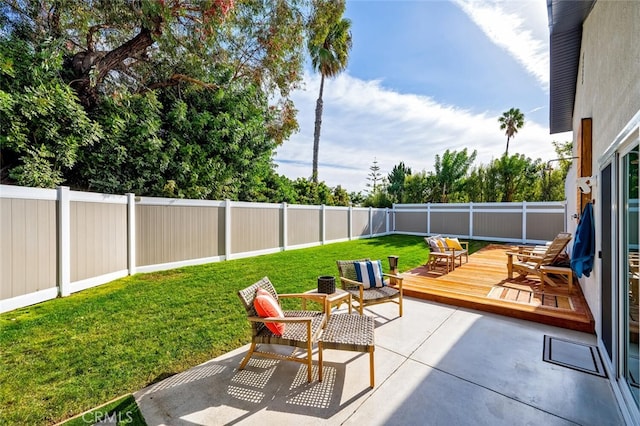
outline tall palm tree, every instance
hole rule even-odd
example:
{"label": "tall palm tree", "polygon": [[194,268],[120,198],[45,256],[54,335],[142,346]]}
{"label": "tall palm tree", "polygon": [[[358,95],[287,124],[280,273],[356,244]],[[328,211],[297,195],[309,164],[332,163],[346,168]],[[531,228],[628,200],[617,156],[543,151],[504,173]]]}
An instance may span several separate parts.
{"label": "tall palm tree", "polygon": [[508,111],[504,112],[502,116],[498,120],[500,124],[500,129],[505,131],[507,137],[507,141],[505,153],[505,156],[508,155],[509,142],[511,138],[515,136],[519,129],[523,127],[524,123],[524,114],[517,108],[512,108]]}
{"label": "tall palm tree", "polygon": [[[308,47],[312,63],[313,69],[321,74],[320,88],[315,111],[315,121],[314,136],[312,181],[318,183],[318,155],[323,106],[323,93],[325,77],[335,77],[347,67],[348,55],[352,45],[352,39],[350,30],[351,20],[342,17],[344,10],[344,1],[337,2],[329,0],[327,4],[333,11],[332,18],[317,12],[310,28]],[[318,7],[318,11],[323,10]]]}

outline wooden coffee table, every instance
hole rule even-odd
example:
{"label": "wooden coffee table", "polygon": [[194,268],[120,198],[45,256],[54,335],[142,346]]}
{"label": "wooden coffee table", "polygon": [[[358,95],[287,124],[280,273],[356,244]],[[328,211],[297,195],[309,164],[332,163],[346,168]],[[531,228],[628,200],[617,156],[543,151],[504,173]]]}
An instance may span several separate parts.
{"label": "wooden coffee table", "polygon": [[[352,312],[352,299],[350,293],[341,289],[337,289],[334,293],[330,294],[326,294],[325,308],[325,312],[328,318],[330,317],[332,308],[335,305],[339,306],[342,303],[347,303],[349,308],[349,314],[353,313]],[[319,293],[316,289],[308,291],[304,294],[325,294],[323,293]],[[302,298],[302,309],[305,310],[306,308],[306,300]]]}

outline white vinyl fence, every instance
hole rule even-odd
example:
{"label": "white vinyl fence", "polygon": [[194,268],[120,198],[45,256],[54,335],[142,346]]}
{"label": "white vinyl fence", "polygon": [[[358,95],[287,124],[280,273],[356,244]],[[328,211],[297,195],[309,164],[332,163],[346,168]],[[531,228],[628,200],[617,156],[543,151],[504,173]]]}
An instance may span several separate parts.
{"label": "white vinyl fence", "polygon": [[138,272],[147,272],[258,255],[343,241],[390,234],[390,209],[314,206],[224,201],[189,200],[102,194],[72,191],[65,187],[42,189],[0,185],[0,312],[5,312],[92,287]]}
{"label": "white vinyl fence", "polygon": [[317,206],[238,202],[137,197],[133,194],[112,195],[72,191],[68,188],[42,189],[0,185],[0,312],[5,312],[60,296],[64,296],[132,274],[246,257],[337,242],[393,234],[426,235],[439,234],[482,240],[536,243],[550,240],[565,228],[565,203],[514,203],[394,205],[392,209]]}

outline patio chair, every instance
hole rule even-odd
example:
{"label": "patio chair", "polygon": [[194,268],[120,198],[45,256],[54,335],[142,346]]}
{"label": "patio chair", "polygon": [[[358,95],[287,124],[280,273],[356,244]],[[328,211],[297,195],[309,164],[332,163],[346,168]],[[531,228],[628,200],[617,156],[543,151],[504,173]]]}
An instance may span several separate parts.
{"label": "patio chair", "polygon": [[508,259],[507,260],[508,278],[513,279],[513,272],[517,272],[522,277],[532,274],[537,275],[540,279],[543,291],[545,282],[555,286],[556,285],[547,275],[547,273],[562,274],[567,276],[571,288],[573,276],[570,268],[556,267],[552,265],[559,259],[572,237],[570,233],[559,233],[549,245],[532,247],[530,251],[521,247],[517,252],[507,252]]}
{"label": "patio chair", "polygon": [[[265,277],[256,283],[237,292],[247,313],[247,318],[252,326],[252,337],[249,351],[239,366],[239,370],[244,369],[250,358],[254,355],[269,358],[299,362],[307,365],[307,371],[308,381],[311,382],[312,362],[312,347],[317,340],[326,322],[326,316],[324,312],[325,300],[325,295],[311,294],[278,294],[268,278]],[[279,299],[288,298],[299,298],[307,300],[314,300],[322,305],[323,311],[281,311],[283,315],[260,317],[255,306],[255,302],[259,289],[264,289],[274,298],[278,306],[280,305]],[[262,352],[256,349],[258,344],[264,344],[283,345],[306,349],[306,357],[300,358],[295,356],[296,350],[289,356],[268,352]],[[280,329],[281,335],[273,331],[266,324],[284,325],[284,330]]]}
{"label": "patio chair", "polygon": [[457,258],[461,267],[462,265],[462,258],[465,257],[465,262],[468,262],[468,242],[450,238],[444,238],[440,236],[434,236],[432,237],[424,237],[425,244],[429,247],[429,258],[427,259],[426,266],[430,269],[435,269],[439,264],[443,263],[446,265],[447,273],[455,269],[455,262]]}
{"label": "patio chair", "polygon": [[[356,263],[365,262],[372,262],[368,258],[356,260],[338,260],[337,263],[342,289],[350,293],[352,297],[352,302],[358,302],[358,312],[363,316],[363,307],[388,302],[398,303],[399,307],[399,316],[403,316],[402,287],[402,282],[403,278],[398,275],[385,274],[380,271],[381,286],[373,286],[367,287],[366,283],[358,280],[358,275],[356,271]],[[383,280],[386,276],[389,280]]]}

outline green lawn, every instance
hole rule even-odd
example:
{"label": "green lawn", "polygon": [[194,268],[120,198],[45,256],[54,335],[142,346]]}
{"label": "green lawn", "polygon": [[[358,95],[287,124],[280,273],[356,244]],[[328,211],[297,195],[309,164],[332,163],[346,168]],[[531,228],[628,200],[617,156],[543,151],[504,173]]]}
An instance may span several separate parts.
{"label": "green lawn", "polygon": [[[49,424],[58,422],[194,366],[250,342],[250,329],[236,292],[267,275],[280,293],[298,292],[315,288],[318,275],[337,275],[336,260],[364,257],[383,259],[384,271],[388,269],[387,255],[399,255],[401,272],[425,263],[427,250],[421,237],[395,235],[386,237],[346,242],[268,255],[127,277],[92,289],[0,315],[0,424]],[[485,244],[474,242],[469,251],[474,251]]]}

